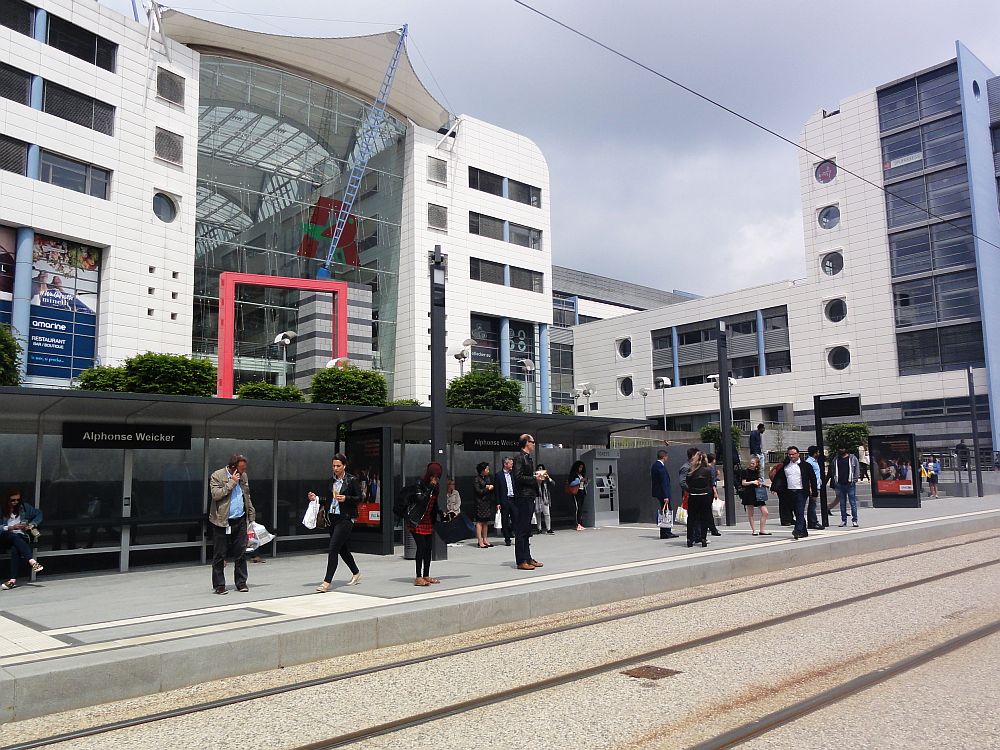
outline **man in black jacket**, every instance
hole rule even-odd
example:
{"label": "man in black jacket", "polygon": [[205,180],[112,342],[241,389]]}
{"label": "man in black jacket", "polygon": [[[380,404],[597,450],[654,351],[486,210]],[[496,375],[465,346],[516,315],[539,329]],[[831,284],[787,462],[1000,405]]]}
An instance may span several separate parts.
{"label": "man in black jacket", "polygon": [[535,446],[535,440],[531,435],[523,434],[519,439],[520,450],[514,459],[512,472],[515,492],[514,504],[515,510],[515,557],[516,567],[521,570],[531,570],[542,567],[542,563],[532,558],[530,550],[531,517],[534,510],[538,491],[539,478],[537,477],[531,453]]}
{"label": "man in black jacket", "polygon": [[780,503],[790,505],[794,513],[794,524],[793,537],[797,539],[807,537],[808,533],[806,526],[806,505],[809,498],[815,497],[819,492],[815,473],[810,465],[800,458],[797,446],[789,446],[786,458],[772,480],[771,491],[778,494]]}
{"label": "man in black jacket", "polygon": [[516,516],[517,512],[515,507],[516,487],[513,472],[513,458],[505,457],[502,463],[502,471],[498,472],[495,483],[494,492],[496,499],[496,503],[500,509],[502,528],[506,546],[510,546],[516,525]]}

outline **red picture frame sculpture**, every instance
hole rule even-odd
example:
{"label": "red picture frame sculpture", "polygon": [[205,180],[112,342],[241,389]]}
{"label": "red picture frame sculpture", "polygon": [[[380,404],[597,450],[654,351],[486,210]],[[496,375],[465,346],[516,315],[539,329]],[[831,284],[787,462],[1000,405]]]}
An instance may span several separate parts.
{"label": "red picture frame sculpture", "polygon": [[251,285],[263,287],[293,289],[329,293],[333,295],[333,311],[331,350],[331,359],[347,357],[347,329],[348,283],[341,281],[310,279],[232,272],[223,272],[219,278],[218,358],[217,377],[217,396],[221,398],[232,398],[234,381],[235,333],[235,296],[237,287],[241,285]]}

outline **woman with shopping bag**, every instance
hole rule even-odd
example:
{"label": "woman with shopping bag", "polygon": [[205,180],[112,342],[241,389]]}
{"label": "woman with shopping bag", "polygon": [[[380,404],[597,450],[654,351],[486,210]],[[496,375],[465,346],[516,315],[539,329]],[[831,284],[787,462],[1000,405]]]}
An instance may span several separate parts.
{"label": "woman with shopping bag", "polygon": [[358,512],[358,504],[362,498],[360,487],[356,479],[346,472],[347,466],[347,457],[339,452],[332,459],[333,476],[330,481],[329,500],[320,501],[319,496],[313,492],[307,493],[310,503],[319,502],[319,511],[316,526],[327,528],[330,536],[326,574],[322,582],[316,589],[316,593],[325,593],[330,589],[334,575],[338,566],[338,555],[350,569],[352,576],[347,585],[355,585],[360,582],[361,574],[350,550],[349,540]]}
{"label": "woman with shopping bag", "polygon": [[[430,567],[433,543],[434,525],[440,518],[441,512],[438,506],[440,479],[443,473],[443,466],[437,462],[431,462],[427,466],[424,474],[419,483],[420,487],[417,496],[427,496],[427,501],[424,510],[418,521],[408,520],[406,524],[407,530],[413,535],[416,545],[416,553],[415,560],[416,574],[414,585],[423,587],[441,582],[430,576]],[[408,515],[411,519],[417,514]]]}

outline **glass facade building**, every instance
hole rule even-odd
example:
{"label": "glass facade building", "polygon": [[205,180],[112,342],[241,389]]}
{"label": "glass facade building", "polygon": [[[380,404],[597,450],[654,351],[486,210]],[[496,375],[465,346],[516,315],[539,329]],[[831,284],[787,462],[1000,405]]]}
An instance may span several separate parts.
{"label": "glass facade building", "polygon": [[[348,176],[359,154],[358,135],[371,105],[348,93],[269,65],[205,53],[201,58],[197,180],[196,250],[193,353],[211,358],[217,354],[219,274],[228,271],[314,279],[330,252],[330,239]],[[368,163],[353,210],[329,265],[332,278],[364,285],[371,291],[375,366],[392,380],[403,183],[405,124],[387,113],[376,136],[377,149]],[[303,331],[311,322],[299,317],[299,291],[245,287],[239,289],[236,307],[236,380],[282,380],[284,354],[273,342],[282,331]]]}

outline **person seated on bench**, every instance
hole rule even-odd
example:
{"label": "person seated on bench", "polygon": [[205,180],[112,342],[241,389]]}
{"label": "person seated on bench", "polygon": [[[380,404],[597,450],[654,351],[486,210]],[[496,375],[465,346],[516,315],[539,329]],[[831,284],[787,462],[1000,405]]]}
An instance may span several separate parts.
{"label": "person seated on bench", "polygon": [[17,587],[17,577],[20,571],[22,560],[27,560],[33,573],[41,572],[44,568],[32,555],[31,545],[38,536],[36,528],[42,521],[42,513],[31,504],[23,501],[20,489],[12,489],[6,495],[0,517],[0,549],[10,548],[10,578],[0,586],[4,591]]}

